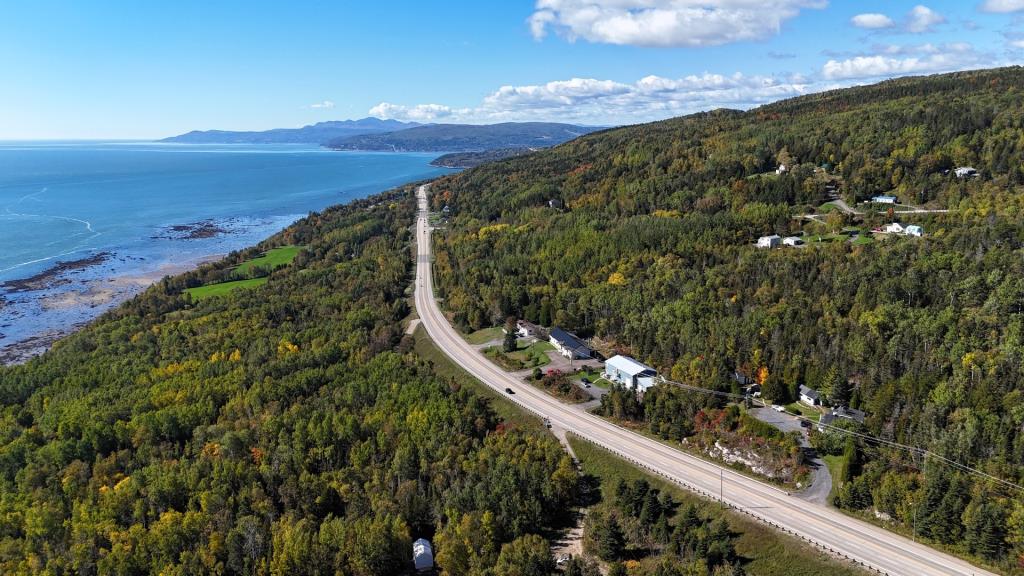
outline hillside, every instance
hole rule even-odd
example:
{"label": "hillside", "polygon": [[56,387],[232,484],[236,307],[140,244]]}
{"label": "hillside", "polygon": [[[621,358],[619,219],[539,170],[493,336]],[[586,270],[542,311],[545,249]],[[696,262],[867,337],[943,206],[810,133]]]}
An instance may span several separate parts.
{"label": "hillside", "polygon": [[554,123],[524,122],[483,125],[451,124],[431,124],[393,132],[339,138],[328,141],[325,145],[333,149],[348,150],[409,151],[422,152],[459,152],[480,151],[505,148],[540,148],[553,146],[594,131],[600,128]]}
{"label": "hillside", "polygon": [[528,148],[502,148],[489,150],[473,152],[458,152],[446,154],[440,156],[431,162],[432,165],[451,168],[469,168],[496,161],[529,154],[535,150]]}
{"label": "hillside", "polygon": [[[1010,482],[1024,484],[1024,172],[1024,70],[1018,67],[897,80],[787,100],[744,112],[722,110],[589,135],[549,150],[490,164],[441,179],[434,186],[434,207],[450,209],[449,225],[437,245],[435,279],[455,321],[468,330],[500,325],[509,315],[599,338],[607,352],[630,353],[675,380],[719,391],[740,393],[734,372],[758,380],[773,403],[795,401],[799,385],[813,386],[829,401],[865,411],[864,434],[930,450],[935,456],[922,457],[866,439],[845,442],[833,434],[812,434],[812,441],[836,462],[836,504],[853,514],[898,525],[936,544],[1018,573],[1024,569],[1024,499],[1020,491],[942,462],[945,457]],[[721,403],[713,397],[673,390],[656,395],[656,407],[611,397],[605,410],[673,441],[691,437]],[[803,234],[806,246],[759,250],[752,244],[761,235]],[[923,238],[870,232],[894,221],[923,226]],[[898,196],[899,205],[863,204],[880,193]],[[956,177],[955,167],[976,167],[978,177]],[[564,209],[548,208],[554,198]]]}
{"label": "hillside", "polygon": [[419,123],[388,120],[369,117],[357,120],[333,121],[322,122],[295,129],[275,129],[264,131],[225,131],[219,130],[193,131],[164,139],[160,142],[177,143],[210,144],[269,144],[273,143],[286,144],[300,143],[319,144],[334,139],[399,130],[419,126]]}

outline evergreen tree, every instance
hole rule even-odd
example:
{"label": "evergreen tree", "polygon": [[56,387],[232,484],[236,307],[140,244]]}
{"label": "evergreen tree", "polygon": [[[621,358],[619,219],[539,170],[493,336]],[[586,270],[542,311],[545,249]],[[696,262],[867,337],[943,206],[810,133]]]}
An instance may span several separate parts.
{"label": "evergreen tree", "polygon": [[515,352],[518,348],[516,319],[513,317],[509,317],[506,321],[504,329],[503,350],[505,353]]}

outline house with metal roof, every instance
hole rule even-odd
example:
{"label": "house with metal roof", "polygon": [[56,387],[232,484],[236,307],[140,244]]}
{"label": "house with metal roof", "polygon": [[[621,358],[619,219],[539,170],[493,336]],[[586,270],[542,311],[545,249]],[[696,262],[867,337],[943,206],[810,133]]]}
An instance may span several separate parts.
{"label": "house with metal roof", "polygon": [[655,369],[628,356],[616,355],[606,361],[604,374],[605,378],[611,381],[642,392],[656,384],[655,378],[658,374]]}
{"label": "house with metal roof", "polygon": [[555,326],[550,332],[549,337],[549,341],[560,354],[570,359],[584,359],[593,357],[593,350],[575,335]]}

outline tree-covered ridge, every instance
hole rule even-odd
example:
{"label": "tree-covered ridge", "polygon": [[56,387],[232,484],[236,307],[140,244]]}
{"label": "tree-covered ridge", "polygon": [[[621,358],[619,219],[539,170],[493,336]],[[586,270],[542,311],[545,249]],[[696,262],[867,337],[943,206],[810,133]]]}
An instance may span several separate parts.
{"label": "tree-covered ridge", "polygon": [[[439,553],[451,555],[451,525],[477,520],[489,529],[477,535],[482,548],[464,551],[465,562],[478,566],[481,555],[501,552],[503,544],[534,542],[526,536],[550,526],[571,501],[577,477],[568,457],[551,437],[501,426],[486,401],[435,376],[428,364],[402,353],[400,320],[409,313],[404,291],[411,280],[412,197],[408,190],[309,216],[262,245],[185,276],[166,280],[26,365],[0,370],[0,574],[395,574],[409,566],[412,539],[437,536]],[[184,288],[222,277],[234,266],[272,247],[305,244],[290,266],[273,271],[263,287],[194,302],[182,293]]]}
{"label": "tree-covered ridge", "polygon": [[[653,365],[674,380],[735,392],[734,371],[764,381],[765,395],[779,402],[793,400],[800,383],[817,388],[829,399],[836,383],[853,382],[850,404],[867,412],[866,430],[874,435],[923,448],[1013,482],[1024,483],[1024,219],[1024,68],[1007,68],[900,80],[784,101],[745,112],[719,111],[589,135],[551,150],[488,165],[444,178],[435,184],[435,208],[449,207],[448,233],[438,239],[435,278],[455,321],[471,330],[497,324],[510,315],[596,337]],[[934,540],[1006,567],[1024,562],[1024,499],[1021,494],[945,466],[924,465],[904,453],[862,444],[856,447],[859,462],[838,501],[848,508],[886,515]],[[826,234],[834,224],[797,219],[830,199],[830,188],[852,205],[877,194],[894,193],[905,203],[950,212],[904,215],[904,222],[924,225],[925,238],[879,237],[868,243],[832,242],[797,249],[755,250],[751,242],[764,233]],[[869,213],[836,221],[870,228],[900,216]],[[982,176],[959,179],[948,169],[972,165]]]}

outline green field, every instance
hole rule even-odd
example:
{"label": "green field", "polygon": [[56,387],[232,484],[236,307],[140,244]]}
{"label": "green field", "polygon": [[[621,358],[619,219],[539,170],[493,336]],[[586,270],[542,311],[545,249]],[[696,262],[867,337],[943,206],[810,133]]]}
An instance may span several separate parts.
{"label": "green field", "polygon": [[463,336],[468,343],[475,345],[481,345],[491,341],[500,340],[505,336],[501,327],[493,327],[489,328],[485,328]]}
{"label": "green field", "polygon": [[304,246],[290,245],[276,248],[266,251],[262,256],[249,260],[238,265],[234,270],[238,274],[245,275],[249,273],[256,267],[272,270],[290,264],[298,253],[304,248]]}
{"label": "green field", "polygon": [[570,434],[569,441],[582,466],[584,473],[599,478],[603,497],[609,498],[618,478],[628,482],[645,477],[650,484],[671,494],[677,502],[692,503],[706,513],[714,517],[724,514],[734,532],[739,534],[736,544],[737,553],[744,559],[743,567],[746,573],[767,576],[809,576],[823,574],[834,576],[849,576],[866,573],[853,566],[838,560],[833,560],[810,545],[765,526],[737,512],[720,509],[718,504],[699,497],[657,476],[647,474],[625,461],[597,446]]}
{"label": "green field", "polygon": [[236,289],[243,288],[254,288],[264,284],[268,281],[265,276],[260,278],[231,281],[207,285],[199,287],[191,288],[184,290],[195,300],[200,300],[212,297],[225,295]]}

